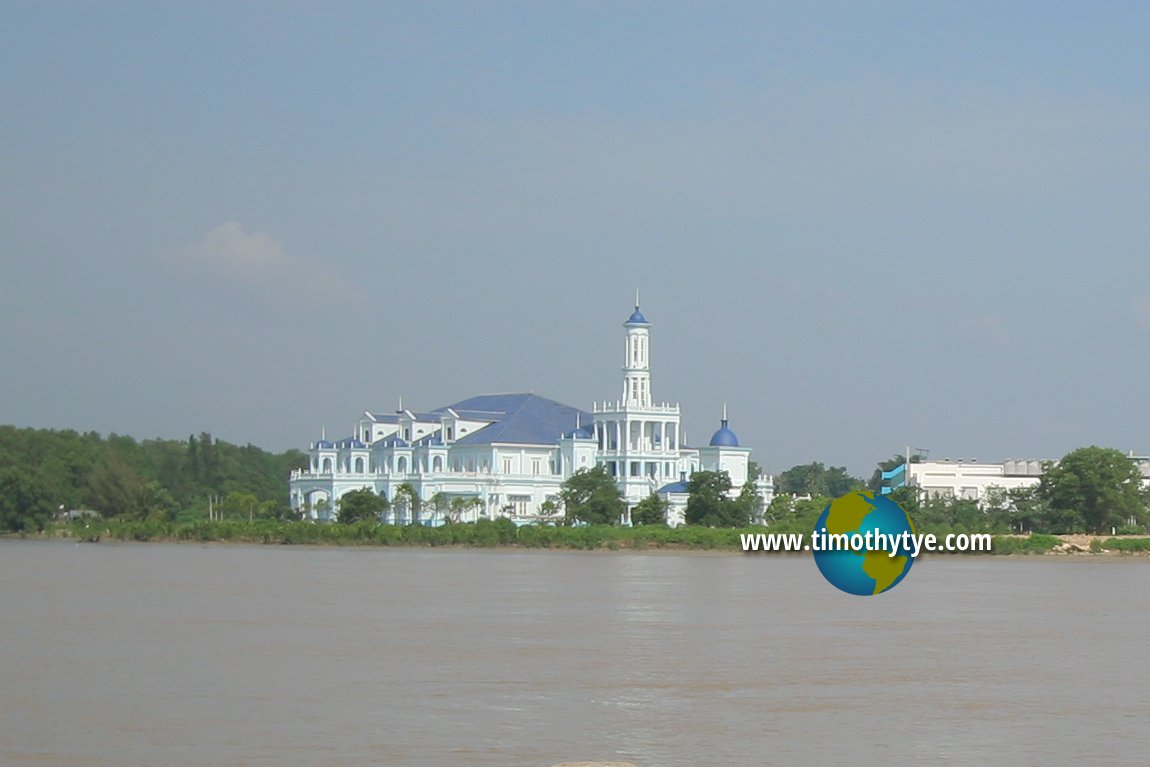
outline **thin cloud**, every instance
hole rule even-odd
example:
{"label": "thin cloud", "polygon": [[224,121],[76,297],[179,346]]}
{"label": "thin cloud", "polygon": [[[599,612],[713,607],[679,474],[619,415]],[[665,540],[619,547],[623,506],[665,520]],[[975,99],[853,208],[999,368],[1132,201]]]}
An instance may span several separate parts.
{"label": "thin cloud", "polygon": [[265,233],[245,231],[239,222],[226,222],[208,232],[202,239],[187,250],[188,259],[220,277],[243,286],[270,299],[295,301],[308,299],[323,302],[352,299],[359,292],[330,268],[287,253],[279,241]]}

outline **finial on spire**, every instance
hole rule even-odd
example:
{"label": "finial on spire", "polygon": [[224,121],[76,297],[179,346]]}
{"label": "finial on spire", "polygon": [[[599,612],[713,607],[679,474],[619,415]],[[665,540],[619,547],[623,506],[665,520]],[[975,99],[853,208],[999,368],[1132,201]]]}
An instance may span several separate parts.
{"label": "finial on spire", "polygon": [[576,428],[577,430],[581,428],[581,424],[580,419],[581,415],[580,411],[576,411]]}
{"label": "finial on spire", "polygon": [[398,408],[397,412],[403,413],[403,403],[402,396],[401,394],[398,398]]}
{"label": "finial on spire", "polygon": [[635,307],[637,311],[640,305],[640,301],[639,288],[636,288],[635,295]]}
{"label": "finial on spire", "polygon": [[325,426],[321,424],[321,440],[326,440],[326,433]]}
{"label": "finial on spire", "polygon": [[725,402],[723,403],[722,418],[722,422],[725,427],[728,422],[728,418],[727,403]]}

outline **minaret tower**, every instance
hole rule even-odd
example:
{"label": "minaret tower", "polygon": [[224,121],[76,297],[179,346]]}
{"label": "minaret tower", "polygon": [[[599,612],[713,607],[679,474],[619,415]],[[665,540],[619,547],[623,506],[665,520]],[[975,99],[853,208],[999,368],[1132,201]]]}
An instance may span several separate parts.
{"label": "minaret tower", "polygon": [[596,451],[596,462],[604,466],[615,479],[629,506],[643,499],[671,478],[678,477],[681,456],[680,413],[678,404],[663,403],[655,404],[652,399],[649,344],[651,323],[642,315],[636,291],[635,309],[625,323],[625,350],[622,397],[614,402],[598,402],[594,404]]}
{"label": "minaret tower", "polygon": [[626,340],[624,372],[624,385],[622,401],[628,405],[639,407],[648,407],[651,403],[649,351],[649,334],[650,324],[641,313],[639,305],[639,293],[636,289],[635,309],[624,325],[626,329]]}

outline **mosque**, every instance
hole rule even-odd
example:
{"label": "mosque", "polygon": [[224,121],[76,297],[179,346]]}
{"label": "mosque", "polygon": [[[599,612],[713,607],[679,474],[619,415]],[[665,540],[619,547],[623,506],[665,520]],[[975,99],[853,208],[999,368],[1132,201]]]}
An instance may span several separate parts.
{"label": "mosque", "polygon": [[[577,471],[601,465],[614,477],[628,507],[622,523],[630,524],[630,509],[654,492],[669,501],[668,524],[682,524],[687,500],[687,478],[695,471],[727,471],[735,496],[748,480],[750,448],[742,446],[729,425],[724,405],[721,424],[705,447],[690,447],[682,437],[680,405],[653,401],[649,345],[651,325],[640,310],[637,296],[634,311],[625,322],[625,358],[621,399],[595,402],[589,412],[531,393],[479,395],[423,413],[401,407],[392,413],[365,412],[349,437],[333,441],[324,436],[309,447],[309,467],[291,472],[290,503],[302,517],[327,521],[338,518],[339,499],[350,491],[368,489],[392,501],[382,520],[386,523],[439,525],[449,518],[457,522],[506,517],[521,525],[561,518],[558,498],[563,482]],[[764,509],[773,496],[773,477],[755,477]],[[414,510],[401,486],[412,487],[424,502]]]}

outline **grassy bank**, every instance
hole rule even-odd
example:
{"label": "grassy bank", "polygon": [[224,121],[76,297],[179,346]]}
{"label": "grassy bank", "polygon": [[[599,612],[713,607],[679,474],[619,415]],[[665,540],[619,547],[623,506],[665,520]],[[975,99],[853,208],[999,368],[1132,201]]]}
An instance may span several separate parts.
{"label": "grassy bank", "polygon": [[[696,527],[669,528],[658,526],[633,527],[592,526],[582,527],[516,526],[507,520],[483,521],[472,524],[453,524],[440,527],[380,525],[368,522],[349,525],[267,520],[208,522],[127,521],[115,519],[52,524],[38,537],[65,538],[81,541],[231,542],[240,543],[303,545],[449,547],[593,550],[684,550],[741,551],[740,534],[764,532],[764,528],[727,529]],[[1059,551],[1060,539],[1055,536],[1036,534],[1028,536],[994,536],[992,553],[1003,555],[1044,554]],[[1150,553],[1150,539],[1118,539],[1110,539],[1092,550]],[[795,532],[773,528],[770,532]]]}
{"label": "grassy bank", "polygon": [[473,524],[455,524],[438,527],[382,525],[366,522],[348,525],[264,520],[249,522],[240,521],[176,523],[141,521],[102,520],[97,522],[50,525],[42,535],[88,541],[106,540],[188,542],[225,542],[298,545],[383,546],[405,546],[428,547],[457,546],[484,548],[507,547],[594,550],[663,548],[713,550],[717,549],[738,550],[740,543],[739,532],[749,532],[734,529],[594,526],[582,527],[516,526],[507,520],[483,520]]}

